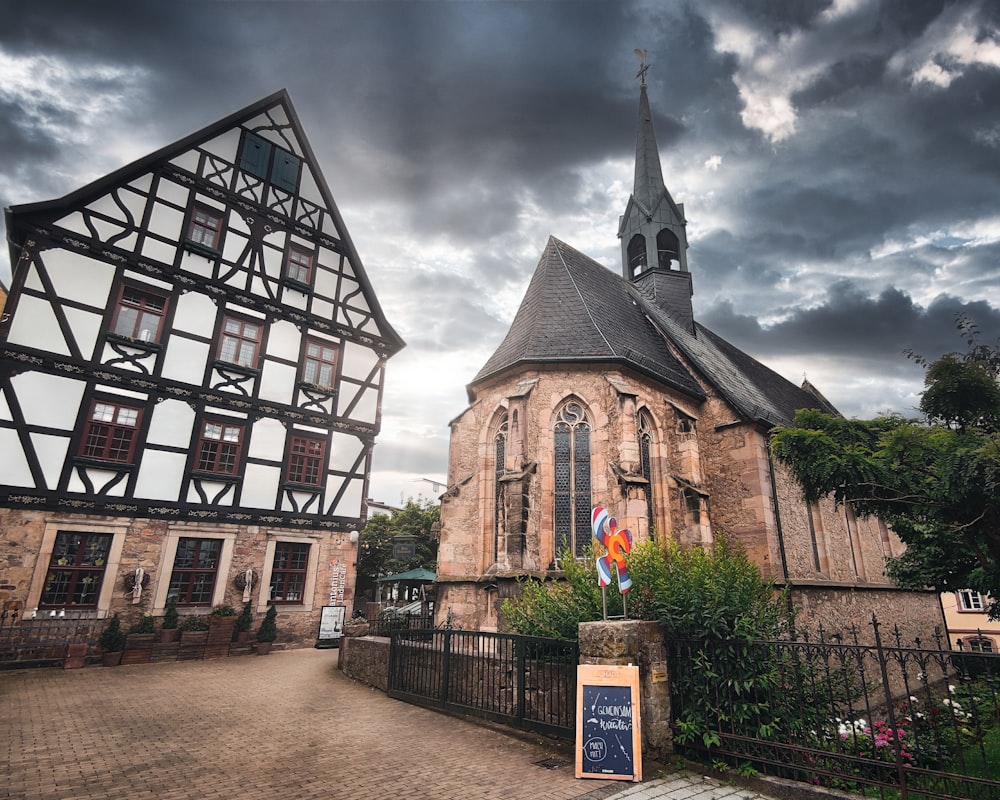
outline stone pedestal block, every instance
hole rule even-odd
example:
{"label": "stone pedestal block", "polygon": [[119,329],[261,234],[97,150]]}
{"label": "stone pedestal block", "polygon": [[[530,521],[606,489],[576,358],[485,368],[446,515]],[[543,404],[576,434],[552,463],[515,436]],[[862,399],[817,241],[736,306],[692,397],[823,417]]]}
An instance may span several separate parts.
{"label": "stone pedestal block", "polygon": [[670,728],[670,698],[664,638],[661,626],[657,622],[636,620],[614,620],[582,623],[579,628],[580,664],[638,665],[640,676],[640,700],[643,752],[646,757],[661,760],[672,752],[672,736]]}

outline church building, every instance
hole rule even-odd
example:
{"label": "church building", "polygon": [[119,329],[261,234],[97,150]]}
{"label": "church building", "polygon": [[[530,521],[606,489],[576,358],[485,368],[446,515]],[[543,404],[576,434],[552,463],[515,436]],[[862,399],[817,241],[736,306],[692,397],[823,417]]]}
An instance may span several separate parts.
{"label": "church building", "polygon": [[561,557],[591,557],[591,508],[601,505],[640,541],[675,539],[685,546],[709,546],[718,533],[739,541],[752,561],[779,586],[790,584],[805,622],[840,630],[849,621],[864,625],[874,610],[882,621],[924,636],[942,621],[936,595],[899,591],[884,574],[885,558],[901,553],[902,542],[878,520],[861,518],[829,501],[807,504],[795,480],[769,456],[768,437],[773,427],[790,423],[799,408],[837,412],[809,382],[796,386],[696,321],[692,306],[693,274],[689,263],[685,211],[664,185],[643,69],[633,191],[618,225],[622,265],[620,276],[557,238],[549,239],[506,337],[467,387],[469,406],[452,421],[447,493],[442,498],[437,614],[464,628],[504,629],[499,607],[525,577],[558,579]]}
{"label": "church building", "polygon": [[323,605],[353,606],[357,538],[364,521],[372,449],[379,429],[385,364],[404,344],[385,317],[288,96],[282,90],[59,199],[12,207],[5,212],[13,276],[0,331],[0,605],[11,617],[102,619],[118,611],[126,625],[145,615],[160,617],[171,598],[182,615],[207,615],[215,606],[252,604],[256,627],[268,605],[278,605],[279,646],[314,643]]}

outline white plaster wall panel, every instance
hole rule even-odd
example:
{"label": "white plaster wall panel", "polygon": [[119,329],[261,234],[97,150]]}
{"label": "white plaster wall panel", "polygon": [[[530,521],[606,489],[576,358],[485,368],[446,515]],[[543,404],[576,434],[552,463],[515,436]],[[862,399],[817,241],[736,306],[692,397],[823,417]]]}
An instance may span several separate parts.
{"label": "white plaster wall panel", "polygon": [[55,489],[58,485],[60,474],[66,458],[70,437],[36,433],[31,433],[30,438],[36,455],[42,469],[47,489]]}
{"label": "white plaster wall panel", "polygon": [[[213,260],[203,255],[198,254],[185,249],[182,253],[180,265],[183,270],[205,277],[212,278],[214,265]],[[147,238],[147,242],[151,241]]]}
{"label": "white plaster wall panel", "polygon": [[[230,482],[215,481],[199,479],[199,484],[204,492],[208,503],[214,506],[232,507],[234,504],[235,488]],[[203,503],[202,499],[195,487],[195,481],[190,481],[186,501],[192,503]]]}
{"label": "white plaster wall panel", "polygon": [[322,232],[334,238],[340,238],[340,233],[336,226],[335,222],[329,213],[323,213]]}
{"label": "white plaster wall panel", "polygon": [[117,474],[110,470],[92,467],[74,468],[68,484],[69,493],[87,493],[87,487],[79,477],[79,470],[83,469],[94,487],[96,492],[100,492],[106,488],[105,494],[110,497],[124,497],[127,486],[127,479],[122,479],[112,486]]}
{"label": "white plaster wall panel", "polygon": [[[369,423],[374,423],[377,417],[378,405],[378,390],[369,387],[360,390],[360,397],[349,415],[352,420]],[[340,413],[345,415],[347,405],[354,400],[354,396],[359,389],[349,384],[342,384],[340,403],[341,408]]]}
{"label": "white plaster wall panel", "polygon": [[128,186],[141,193],[148,193],[149,190],[152,184],[152,173],[147,173],[129,182]]}
{"label": "white plaster wall panel", "polygon": [[141,255],[145,258],[162,263],[172,264],[177,248],[172,244],[148,236],[144,238],[141,250]]}
{"label": "white plaster wall panel", "polygon": [[254,464],[249,464],[246,468],[240,499],[240,505],[244,507],[274,509],[281,475],[281,468]]}
{"label": "white plaster wall panel", "polygon": [[177,241],[181,239],[184,220],[183,212],[157,201],[154,205],[150,218],[148,229],[151,233],[171,241]]}
{"label": "white plaster wall panel", "polygon": [[189,188],[168,179],[161,179],[157,186],[156,195],[158,199],[163,200],[179,207],[185,208],[188,204],[190,193]]}
{"label": "white plaster wall panel", "polygon": [[28,268],[27,274],[25,278],[25,288],[40,291],[45,291],[45,287],[39,276],[37,267],[35,263],[32,261]]}
{"label": "white plaster wall panel", "polygon": [[316,205],[324,206],[325,204],[317,183],[310,169],[304,163],[298,193],[300,197]]}
{"label": "white plaster wall panel", "polygon": [[188,151],[173,158],[170,163],[175,165],[180,168],[193,173],[197,171],[198,161],[198,154],[194,151]]}
{"label": "white plaster wall panel", "polygon": [[356,274],[349,260],[345,258],[342,265],[341,270],[345,276],[351,278],[352,280],[356,279]]}
{"label": "white plaster wall panel", "polygon": [[13,344],[18,344],[67,356],[71,353],[59,328],[58,323],[52,308],[48,302],[22,294],[18,304],[17,312],[11,321],[7,341]]}
{"label": "white plaster wall panel", "polygon": [[215,303],[206,295],[193,292],[188,292],[175,297],[172,301],[175,305],[174,330],[187,332],[197,336],[211,337],[214,332],[217,311]]}
{"label": "white plaster wall panel", "polygon": [[288,404],[292,403],[294,389],[296,378],[296,368],[291,366],[270,361],[265,361],[262,371],[259,392],[261,399]]}
{"label": "white plaster wall panel", "polygon": [[27,425],[53,428],[69,431],[74,428],[85,387],[84,382],[52,374],[37,372],[28,372],[12,377],[12,384]]}
{"label": "white plaster wall panel", "polygon": [[346,340],[343,349],[342,375],[362,380],[366,379],[378,362],[378,357],[374,351],[361,345]]}
{"label": "white plaster wall panel", "polygon": [[55,250],[44,253],[44,263],[58,296],[63,299],[72,299],[102,309],[106,306],[115,272],[115,267],[74,252],[66,250]]}
{"label": "white plaster wall panel", "polygon": [[357,437],[349,434],[335,432],[330,435],[330,451],[329,466],[330,470],[345,471],[351,469],[364,449],[364,442]]}
{"label": "white plaster wall panel", "polygon": [[56,220],[54,224],[67,230],[89,236],[89,231],[84,221],[83,216],[80,212],[74,212]]}
{"label": "white plaster wall panel", "polygon": [[66,307],[64,311],[77,345],[83,357],[89,361],[93,356],[100,332],[103,315],[74,308]]}
{"label": "white plaster wall panel", "polygon": [[336,297],[337,279],[336,273],[329,269],[321,266],[316,269],[314,288],[315,292],[320,295],[331,298]]}
{"label": "white plaster wall panel", "polygon": [[285,305],[295,309],[304,310],[307,308],[309,296],[304,292],[291,286],[283,286],[281,296],[281,302]]}
{"label": "white plaster wall panel", "polygon": [[146,441],[150,444],[190,448],[192,441],[192,434],[195,417],[195,412],[188,403],[174,399],[168,399],[156,404],[153,408]]}
{"label": "white plaster wall panel", "polygon": [[311,313],[323,319],[333,321],[335,311],[335,307],[333,303],[323,300],[318,299],[314,297],[311,306]]}
{"label": "white plaster wall panel", "polygon": [[281,497],[280,511],[315,514],[321,512],[320,499],[316,497],[315,492],[307,492],[293,491],[289,492],[283,491]]}
{"label": "white plaster wall panel", "polygon": [[7,399],[4,392],[0,390],[0,420],[8,421],[12,421],[13,419]]}
{"label": "white plaster wall panel", "polygon": [[34,483],[16,431],[9,429],[0,429],[0,452],[4,453],[0,461],[0,484],[15,486],[33,487]]}
{"label": "white plaster wall panel", "polygon": [[375,321],[374,317],[370,317],[361,327],[362,331],[370,333],[374,335],[381,335],[381,332],[376,321]]}
{"label": "white plaster wall panel", "polygon": [[240,131],[238,127],[227,131],[201,145],[201,149],[225,159],[230,162],[235,162],[237,150],[240,138]]}
{"label": "white plaster wall panel", "polygon": [[170,453],[147,448],[143,450],[141,463],[136,483],[135,496],[140,498],[169,501],[178,500],[186,463],[186,455],[182,453]]}
{"label": "white plaster wall panel", "polygon": [[267,460],[279,463],[283,460],[285,438],[285,427],[276,419],[261,419],[254,424],[250,436],[248,454],[250,458]]}
{"label": "white plaster wall panel", "polygon": [[[330,515],[352,517],[360,517],[362,513],[362,499],[364,492],[364,481],[359,477],[348,481],[343,495],[334,508],[330,509]],[[342,479],[331,477],[328,482],[328,490],[326,496],[327,503],[331,503],[342,486]]]}
{"label": "white plaster wall panel", "polygon": [[[96,230],[99,241],[106,242],[111,238],[117,236],[126,230],[125,224],[114,223],[103,220],[92,218],[91,222],[93,227]],[[116,240],[114,246],[121,249],[134,252],[137,240],[137,234],[133,231],[123,238]]]}
{"label": "white plaster wall panel", "polygon": [[130,270],[126,270],[122,275],[126,278],[131,279],[150,287],[163,290],[167,295],[173,291],[173,285],[169,282],[157,279],[140,272]]}
{"label": "white plaster wall panel", "polygon": [[164,378],[190,384],[201,385],[203,381],[206,364],[209,357],[210,348],[208,344],[191,340],[180,336],[171,336],[164,357],[162,374]]}
{"label": "white plaster wall panel", "polygon": [[267,345],[266,355],[295,362],[298,361],[302,336],[298,328],[292,323],[288,321],[277,321],[270,326]]}

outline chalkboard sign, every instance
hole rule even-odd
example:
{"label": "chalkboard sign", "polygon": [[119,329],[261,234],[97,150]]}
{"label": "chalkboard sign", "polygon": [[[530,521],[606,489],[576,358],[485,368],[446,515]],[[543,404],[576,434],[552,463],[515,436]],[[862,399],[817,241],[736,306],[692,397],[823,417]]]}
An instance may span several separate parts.
{"label": "chalkboard sign", "polygon": [[577,674],[576,741],[576,777],[641,781],[641,733],[639,691],[639,672],[637,666],[591,665],[579,665]]}
{"label": "chalkboard sign", "polygon": [[346,607],[341,605],[322,606],[319,630],[315,647],[321,649],[333,648],[338,646],[343,634],[344,624],[346,613]]}

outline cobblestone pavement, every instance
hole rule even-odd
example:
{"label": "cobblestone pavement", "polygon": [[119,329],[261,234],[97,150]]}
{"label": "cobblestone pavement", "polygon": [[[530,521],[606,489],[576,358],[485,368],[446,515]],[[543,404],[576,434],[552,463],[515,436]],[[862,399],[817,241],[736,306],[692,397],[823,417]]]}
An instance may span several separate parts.
{"label": "cobblestone pavement", "polygon": [[[419,797],[446,800],[581,800],[670,798],[676,800],[757,800],[751,792],[706,781],[699,775],[679,773],[638,784],[575,779],[571,747],[548,739],[517,736],[397,701],[346,678],[336,668],[337,650],[304,649],[268,655],[75,670],[41,669],[0,672],[0,796],[5,800],[152,800],[291,799],[354,800]],[[563,765],[550,769],[537,763],[554,759]]]}

